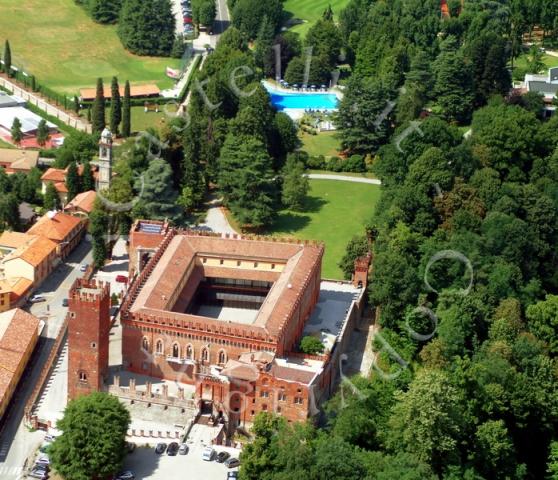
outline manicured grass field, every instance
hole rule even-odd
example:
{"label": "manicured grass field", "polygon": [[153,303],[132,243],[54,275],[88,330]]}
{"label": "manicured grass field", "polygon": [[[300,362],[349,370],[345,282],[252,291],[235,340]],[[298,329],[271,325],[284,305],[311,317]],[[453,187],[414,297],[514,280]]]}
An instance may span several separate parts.
{"label": "manicured grass field", "polygon": [[313,23],[322,16],[328,5],[330,4],[336,18],[341,10],[348,4],[348,0],[286,0],[284,3],[284,10],[290,14],[292,14],[292,19],[299,19],[304,21],[304,23],[292,27],[292,30],[304,36]]}
{"label": "manicured grass field", "polygon": [[302,142],[302,150],[306,151],[308,154],[313,156],[322,155],[326,157],[335,156],[339,154],[340,143],[338,138],[335,136],[336,132],[330,131],[324,131],[326,132],[321,132],[316,135],[312,135],[305,132],[300,132],[300,138]]}
{"label": "manicured grass field", "polygon": [[95,86],[96,78],[101,77],[108,82],[112,76],[117,76],[122,84],[127,79],[132,83],[156,83],[161,89],[170,87],[174,81],[165,77],[165,66],[177,67],[179,60],[167,58],[141,57],[133,55],[124,49],[117,35],[115,26],[104,26],[96,23],[72,0],[1,0],[0,5],[0,45],[4,44],[5,39],[10,40],[13,64],[36,76],[38,81],[57,91],[74,95],[79,88]]}
{"label": "manicured grass field", "polygon": [[342,279],[343,275],[337,264],[344,254],[347,243],[355,235],[364,233],[364,226],[371,217],[380,194],[380,186],[359,183],[329,180],[310,180],[311,189],[308,196],[307,211],[303,212],[280,211],[272,232],[274,236],[293,236],[297,238],[320,240],[325,242],[325,254],[322,269],[322,278]]}

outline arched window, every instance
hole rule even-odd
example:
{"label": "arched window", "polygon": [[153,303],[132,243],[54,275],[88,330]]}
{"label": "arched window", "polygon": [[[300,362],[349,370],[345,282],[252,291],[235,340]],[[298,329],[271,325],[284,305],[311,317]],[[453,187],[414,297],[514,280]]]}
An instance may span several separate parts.
{"label": "arched window", "polygon": [[164,347],[163,346],[163,341],[159,339],[156,344],[156,353],[159,354],[163,354]]}
{"label": "arched window", "polygon": [[142,342],[142,349],[147,352],[149,351],[149,343],[147,338],[145,337],[143,337]]}
{"label": "arched window", "polygon": [[209,352],[207,348],[203,348],[202,351],[201,357],[202,361],[207,362],[209,359]]}
{"label": "arched window", "polygon": [[188,359],[192,359],[194,354],[193,349],[191,345],[188,345],[186,349],[186,358]]}
{"label": "arched window", "polygon": [[87,381],[87,374],[85,372],[81,371],[80,373],[79,371],[79,380],[83,382]]}
{"label": "arched window", "polygon": [[223,365],[226,363],[226,355],[224,351],[222,349],[219,353],[218,362],[218,364]]}
{"label": "arched window", "polygon": [[172,356],[175,358],[179,358],[179,345],[175,343],[174,345],[173,343]]}

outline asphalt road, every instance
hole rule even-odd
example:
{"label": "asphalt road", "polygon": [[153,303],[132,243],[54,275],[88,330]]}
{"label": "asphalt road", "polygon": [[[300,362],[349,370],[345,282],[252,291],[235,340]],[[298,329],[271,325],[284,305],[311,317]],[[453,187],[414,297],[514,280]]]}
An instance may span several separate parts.
{"label": "asphalt road", "polygon": [[23,413],[24,407],[40,375],[41,370],[48,357],[67,312],[67,308],[62,306],[62,300],[68,296],[68,291],[75,279],[84,275],[80,271],[80,266],[85,263],[89,264],[92,260],[91,245],[85,238],[66,260],[58,266],[35,293],[43,295],[48,299],[44,302],[35,304],[30,307],[29,311],[43,320],[46,324],[29,364],[15,393],[10,406],[0,425],[0,479],[5,480],[13,480],[21,478],[23,464],[36,447],[41,443],[44,432],[29,432],[23,423]]}

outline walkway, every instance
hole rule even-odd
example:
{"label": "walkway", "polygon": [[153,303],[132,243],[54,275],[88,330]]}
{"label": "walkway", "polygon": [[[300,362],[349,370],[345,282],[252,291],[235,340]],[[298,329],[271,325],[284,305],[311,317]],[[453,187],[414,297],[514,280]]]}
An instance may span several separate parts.
{"label": "walkway", "polygon": [[37,94],[29,92],[21,88],[11,81],[3,77],[0,77],[0,85],[11,92],[13,94],[22,98],[47,113],[47,114],[57,118],[62,122],[78,130],[91,133],[91,125],[81,119],[75,117],[70,115],[61,109],[47,102]]}
{"label": "walkway", "polygon": [[232,227],[228,221],[223,211],[221,204],[221,199],[215,198],[207,203],[208,207],[207,214],[204,222],[200,224],[198,228],[205,230],[221,233],[237,233]]}
{"label": "walkway", "polygon": [[357,183],[363,183],[377,185],[381,185],[381,180],[377,179],[362,177],[355,177],[346,175],[328,174],[321,174],[311,173],[305,175],[310,179],[333,180],[343,181],[347,181]]}

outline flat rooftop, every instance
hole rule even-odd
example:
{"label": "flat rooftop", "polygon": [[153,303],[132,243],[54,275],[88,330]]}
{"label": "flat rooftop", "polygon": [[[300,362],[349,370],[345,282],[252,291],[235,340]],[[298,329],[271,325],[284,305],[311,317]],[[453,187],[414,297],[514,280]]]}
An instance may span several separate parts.
{"label": "flat rooftop", "polygon": [[327,349],[331,350],[347,319],[347,315],[353,301],[357,299],[362,292],[362,288],[356,288],[352,284],[329,281],[322,281],[320,285],[320,294],[318,302],[312,314],[306,323],[303,331],[303,335],[313,335],[320,339]]}

